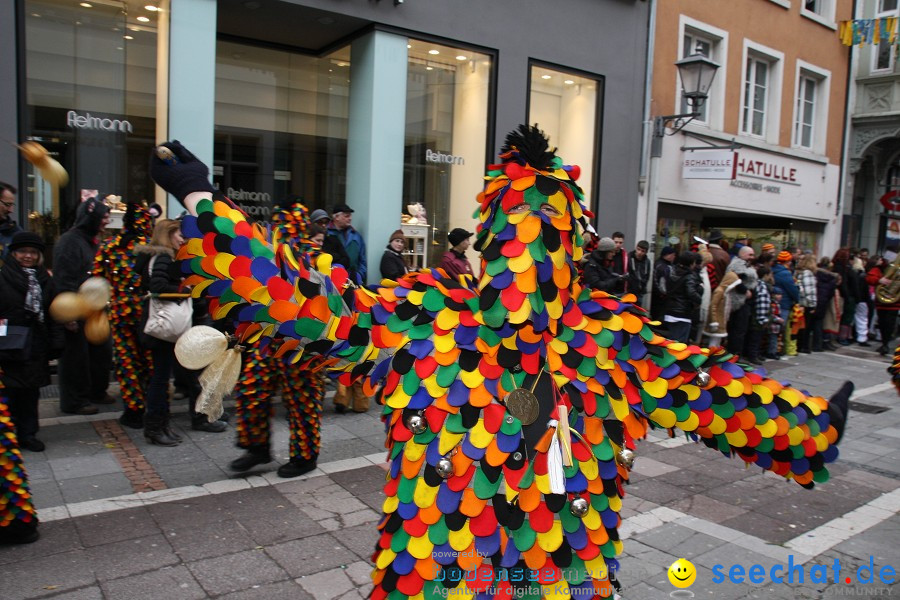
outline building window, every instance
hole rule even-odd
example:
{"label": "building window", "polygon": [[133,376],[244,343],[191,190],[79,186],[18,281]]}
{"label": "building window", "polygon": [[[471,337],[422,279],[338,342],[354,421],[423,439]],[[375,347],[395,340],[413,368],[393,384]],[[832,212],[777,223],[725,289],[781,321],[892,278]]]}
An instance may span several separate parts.
{"label": "building window", "polygon": [[794,132],[794,145],[803,148],[812,149],[814,140],[818,81],[808,76],[802,75],[799,80],[795,111]]}
{"label": "building window", "polygon": [[349,116],[349,96],[350,46],[345,46],[321,58],[248,44],[219,40],[217,44],[215,124],[213,178],[214,184],[250,215],[261,220],[268,220],[274,206],[299,197],[311,211],[316,208],[328,209],[346,198],[347,135]]}
{"label": "building window", "polygon": [[[408,39],[406,119],[402,207],[408,212],[406,218],[415,217],[418,203],[424,207],[427,232],[421,260],[426,266],[437,266],[448,247],[447,233],[458,227],[471,231],[475,230],[473,191],[483,187],[484,166],[488,162],[487,148],[493,60],[490,55],[470,49],[453,47],[422,40]],[[402,215],[394,215],[399,228]],[[415,222],[422,227],[421,218],[417,217]],[[418,243],[414,251],[419,254]]]}
{"label": "building window", "polygon": [[[130,200],[153,200],[154,186],[147,174],[147,158],[156,140],[157,13],[149,23],[138,22],[135,14],[125,13],[121,2],[81,3],[56,0],[27,0],[24,4],[26,96],[27,110],[23,120],[23,137],[40,142],[69,173],[69,184],[59,190],[59,198],[54,198],[49,185],[33,165],[25,164],[26,187],[20,190],[19,197],[28,216],[28,228],[51,242],[73,223],[76,209],[84,197],[111,194]],[[121,226],[122,211],[114,207],[112,226]]]}
{"label": "building window", "polygon": [[[882,36],[873,54],[873,60],[872,71],[889,71],[893,70],[896,59],[896,44],[891,43],[887,36]],[[876,15],[876,19],[898,16],[898,0],[880,0],[879,9]]]}
{"label": "building window", "polygon": [[[694,54],[700,54],[715,61],[714,50],[716,42],[712,39],[693,32],[685,31],[683,38],[683,43],[682,58],[690,56]],[[708,123],[709,106],[711,97],[696,111],[700,114],[695,118],[695,122]],[[693,110],[688,104],[686,98],[682,95],[680,113],[689,113]]]}
{"label": "building window", "polygon": [[767,97],[769,92],[770,62],[753,56],[747,58],[745,77],[744,83],[743,118],[742,132],[757,136],[764,136],[766,131]]}
{"label": "building window", "polygon": [[577,164],[582,168],[578,183],[589,199],[596,203],[595,188],[596,173],[594,173],[599,141],[598,126],[598,108],[602,99],[603,81],[600,77],[558,69],[549,65],[532,63],[530,76],[528,123],[536,124],[548,135],[551,147],[557,147],[557,154],[568,164]]}

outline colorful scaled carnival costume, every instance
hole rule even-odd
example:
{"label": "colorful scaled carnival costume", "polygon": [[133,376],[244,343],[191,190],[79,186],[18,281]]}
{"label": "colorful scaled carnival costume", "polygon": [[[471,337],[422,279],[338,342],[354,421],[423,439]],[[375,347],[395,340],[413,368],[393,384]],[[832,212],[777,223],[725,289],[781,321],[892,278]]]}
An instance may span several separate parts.
{"label": "colorful scaled carnival costume", "polygon": [[150,374],[150,353],[140,345],[138,337],[143,307],[141,278],[135,267],[134,246],[148,244],[153,226],[149,210],[141,204],[132,202],[127,205],[121,232],[102,244],[95,258],[93,275],[103,277],[110,283],[112,296],[108,313],[113,342],[115,376],[119,384],[125,411],[119,420],[124,424],[138,428],[142,427],[142,415],[144,411],[144,393]]}
{"label": "colorful scaled carnival costume", "polygon": [[35,541],[38,536],[37,528],[38,522],[37,514],[32,501],[27,476],[15,432],[15,428],[11,420],[6,397],[3,391],[3,386],[0,382],[0,544],[11,543],[26,543]]}
{"label": "colorful scaled carnival costume", "polygon": [[[591,598],[610,594],[608,576],[623,548],[617,530],[634,438],[642,437],[650,426],[681,429],[713,448],[808,486],[828,479],[825,464],[837,458],[836,442],[845,421],[838,407],[736,365],[732,355],[666,340],[655,333],[647,318],[629,302],[581,288],[574,279],[573,260],[579,260],[584,209],[578,167],[566,166],[549,149],[540,131],[523,127],[508,136],[499,164],[490,167],[481,205],[477,246],[482,254],[482,280],[452,279],[437,270],[420,271],[374,292],[343,287],[348,276],[321,256],[314,271],[295,259],[286,245],[274,246],[227,202],[201,199],[183,226],[189,240],[179,255],[196,293],[208,296],[213,316],[235,319],[240,337],[279,336],[283,352],[322,354],[345,383],[362,376],[368,393],[383,383],[390,466],[373,574],[375,599],[446,597],[446,587],[488,589],[479,598],[522,596],[530,586],[547,597]],[[173,167],[153,158],[152,177],[166,189],[211,192],[196,159],[175,142],[168,145],[182,161]],[[525,569],[538,576],[516,577]]]}
{"label": "colorful scaled carnival costume", "polygon": [[[276,357],[277,350],[268,347],[267,340],[244,353],[241,376],[232,395],[235,401],[238,446],[249,452],[230,464],[233,470],[242,471],[270,461],[270,420],[273,412],[272,397],[279,394],[286,410],[290,436],[289,449],[290,463],[279,468],[278,473],[283,476],[298,476],[315,468],[320,446],[320,423],[325,390],[323,376],[313,365],[318,361],[318,357],[302,357],[300,363],[294,364],[283,356]],[[300,204],[275,212],[272,219],[272,238],[274,242],[289,245],[305,263],[310,247],[307,237],[308,209]]]}

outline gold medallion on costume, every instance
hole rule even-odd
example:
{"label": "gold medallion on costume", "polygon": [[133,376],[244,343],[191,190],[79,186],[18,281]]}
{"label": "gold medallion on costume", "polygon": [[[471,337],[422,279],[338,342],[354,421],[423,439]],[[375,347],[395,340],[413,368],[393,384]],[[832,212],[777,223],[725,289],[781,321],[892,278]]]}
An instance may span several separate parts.
{"label": "gold medallion on costume", "polygon": [[543,372],[542,370],[537,376],[530,390],[523,388],[517,388],[508,394],[504,400],[509,413],[520,421],[524,425],[529,425],[533,423],[537,420],[539,413],[539,404],[534,392],[534,390]]}

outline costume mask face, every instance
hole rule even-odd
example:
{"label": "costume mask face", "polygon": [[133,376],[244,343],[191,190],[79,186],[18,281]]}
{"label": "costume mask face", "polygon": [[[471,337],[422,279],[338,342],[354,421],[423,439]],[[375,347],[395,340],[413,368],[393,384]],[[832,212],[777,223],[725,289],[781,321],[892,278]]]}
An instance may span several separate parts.
{"label": "costume mask face", "polygon": [[582,191],[575,182],[580,173],[578,166],[566,166],[549,149],[547,140],[538,128],[523,126],[508,136],[500,155],[503,163],[489,166],[487,186],[479,196],[481,208],[475,248],[482,252],[482,277],[479,283],[481,312],[487,325],[498,328],[507,322],[514,325],[531,321],[536,331],[544,330],[550,321],[560,318],[569,299],[575,272],[573,263],[582,256],[581,226],[586,225]]}

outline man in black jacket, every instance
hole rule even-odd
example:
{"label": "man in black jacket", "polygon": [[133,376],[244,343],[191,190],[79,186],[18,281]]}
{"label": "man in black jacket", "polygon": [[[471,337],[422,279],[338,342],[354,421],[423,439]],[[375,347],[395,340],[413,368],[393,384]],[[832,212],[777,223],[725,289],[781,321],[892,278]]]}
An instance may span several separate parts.
{"label": "man in black jacket", "polygon": [[[114,401],[106,395],[112,359],[111,344],[108,340],[100,345],[90,344],[84,336],[84,321],[73,321],[65,324],[65,345],[59,360],[60,409],[63,413],[88,415],[98,413],[95,403],[109,404]],[[109,222],[109,208],[95,197],[79,204],[74,226],[61,235],[54,248],[53,259],[53,279],[57,292],[77,292],[81,284],[91,276],[100,233]]]}
{"label": "man in black jacket", "polygon": [[649,247],[649,243],[645,240],[641,240],[637,244],[634,250],[628,254],[627,284],[626,291],[633,294],[637,297],[637,304],[641,306],[646,306],[644,299],[647,289],[651,271],[651,264],[647,254]]}
{"label": "man in black jacket", "polygon": [[696,310],[702,302],[702,285],[698,270],[701,261],[699,255],[694,252],[682,252],[679,256],[676,264],[675,271],[669,283],[664,320],[668,329],[670,339],[686,343],[689,341],[692,323]]}

